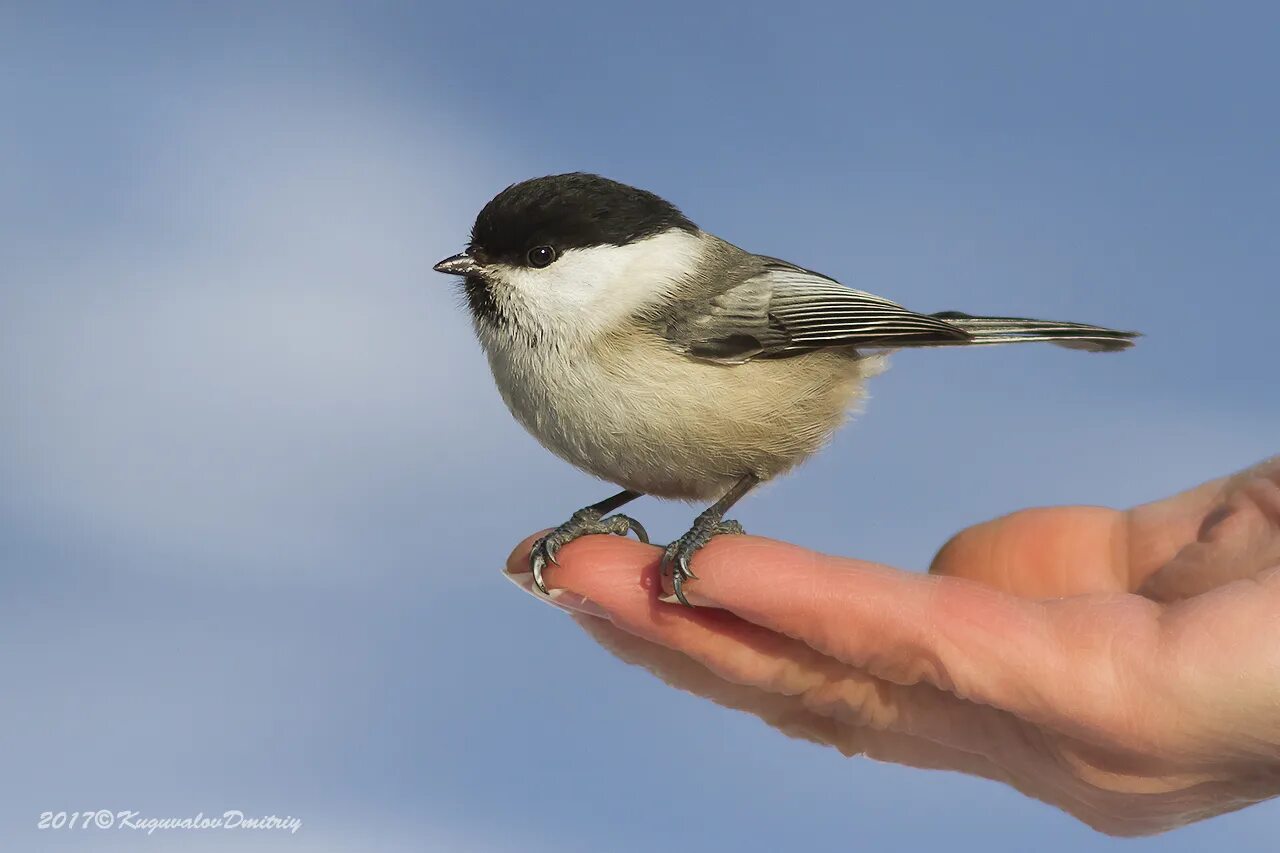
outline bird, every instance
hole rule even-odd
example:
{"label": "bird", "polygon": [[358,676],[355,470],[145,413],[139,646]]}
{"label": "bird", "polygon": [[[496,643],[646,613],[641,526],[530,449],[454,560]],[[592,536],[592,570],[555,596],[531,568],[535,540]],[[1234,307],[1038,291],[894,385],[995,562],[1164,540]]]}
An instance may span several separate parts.
{"label": "bird", "polygon": [[716,535],[744,533],[741,524],[724,517],[754,487],[787,472],[823,447],[861,401],[867,380],[885,370],[887,354],[897,349],[1045,342],[1083,351],[1114,352],[1130,348],[1139,334],[1080,323],[972,315],[955,311],[921,313],[794,263],[745,250],[699,227],[673,204],[653,193],[588,172],[542,176],[512,184],[493,197],[477,214],[466,249],[435,264],[435,271],[460,278],[462,295],[501,396],[514,418],[552,453],[623,491],[579,510],[533,544],[529,559],[536,587],[546,594],[543,572],[565,544],[588,534],[633,534],[647,544],[649,534],[636,519],[613,511],[643,495],[709,504],[685,533],[665,548],[660,565],[684,605],[693,556]]}

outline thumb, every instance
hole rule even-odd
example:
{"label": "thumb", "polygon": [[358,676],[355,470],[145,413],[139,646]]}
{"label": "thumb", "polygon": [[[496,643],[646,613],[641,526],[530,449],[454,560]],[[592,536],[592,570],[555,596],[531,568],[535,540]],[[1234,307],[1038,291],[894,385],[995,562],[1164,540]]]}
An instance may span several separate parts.
{"label": "thumb", "polygon": [[1024,510],[974,526],[958,533],[939,551],[930,568],[931,574],[970,579],[1024,598],[1054,598],[1093,592],[1120,592],[1129,590],[1125,513],[1106,508],[1081,506]]}
{"label": "thumb", "polygon": [[1229,485],[1218,506],[1206,513],[1195,541],[1182,548],[1170,561],[1147,578],[1140,589],[1140,593],[1157,600],[1168,601],[1195,596],[1235,580],[1253,577],[1280,564],[1280,460],[1252,470]]}

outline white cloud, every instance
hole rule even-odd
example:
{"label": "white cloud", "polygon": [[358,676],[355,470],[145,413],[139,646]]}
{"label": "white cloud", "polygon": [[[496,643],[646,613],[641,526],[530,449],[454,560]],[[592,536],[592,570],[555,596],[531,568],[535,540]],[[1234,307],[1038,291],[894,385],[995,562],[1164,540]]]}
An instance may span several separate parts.
{"label": "white cloud", "polygon": [[338,566],[361,552],[371,497],[441,475],[431,448],[448,444],[460,455],[479,447],[503,421],[483,416],[477,431],[466,411],[499,412],[468,326],[449,285],[429,267],[462,244],[476,207],[499,181],[483,164],[496,160],[482,143],[415,123],[371,93],[256,83],[253,89],[224,90],[153,127],[129,160],[146,165],[118,203],[120,220],[41,235],[50,252],[23,251],[14,286],[0,292],[0,393],[7,402],[0,424],[0,478],[6,482],[6,509],[23,523],[49,525],[68,538],[85,537],[167,566],[217,565],[219,571],[266,577]]}

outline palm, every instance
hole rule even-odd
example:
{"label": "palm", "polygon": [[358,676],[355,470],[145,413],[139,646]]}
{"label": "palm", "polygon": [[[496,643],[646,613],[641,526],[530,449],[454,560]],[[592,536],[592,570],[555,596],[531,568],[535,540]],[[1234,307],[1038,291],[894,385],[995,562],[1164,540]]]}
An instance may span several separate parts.
{"label": "palm", "polygon": [[1274,673],[1280,662],[1276,611],[1280,604],[1280,565],[1280,463],[1274,463],[1126,513],[1092,507],[1026,511],[966,530],[941,549],[928,578],[858,561],[826,557],[768,540],[731,537],[716,540],[701,556],[691,597],[704,608],[654,607],[655,550],[599,536],[568,547],[551,583],[585,596],[605,611],[609,619],[579,618],[589,633],[617,654],[652,670],[670,683],[759,716],[780,730],[857,754],[918,766],[954,769],[1005,782],[1112,834],[1155,832],[1274,796],[1280,789],[1280,731]]}

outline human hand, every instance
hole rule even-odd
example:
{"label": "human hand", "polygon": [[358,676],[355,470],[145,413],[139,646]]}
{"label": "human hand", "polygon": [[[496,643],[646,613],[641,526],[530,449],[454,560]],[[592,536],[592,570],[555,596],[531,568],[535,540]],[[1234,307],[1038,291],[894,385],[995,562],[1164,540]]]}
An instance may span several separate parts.
{"label": "human hand", "polygon": [[[645,667],[674,686],[756,715],[787,734],[835,747],[845,753],[921,767],[957,770],[1000,781],[1066,811],[1098,830],[1121,836],[1159,832],[1258,802],[1280,794],[1280,462],[1279,457],[1243,473],[1125,512],[1087,506],[1027,510],[964,530],[940,550],[927,576],[748,536],[718,536],[696,558],[697,579],[685,586],[694,609],[660,601],[659,549],[615,537],[591,536],[566,546],[546,576],[554,595],[592,637],[621,658]],[[507,566],[512,579],[529,590],[529,539],[516,549]]]}

